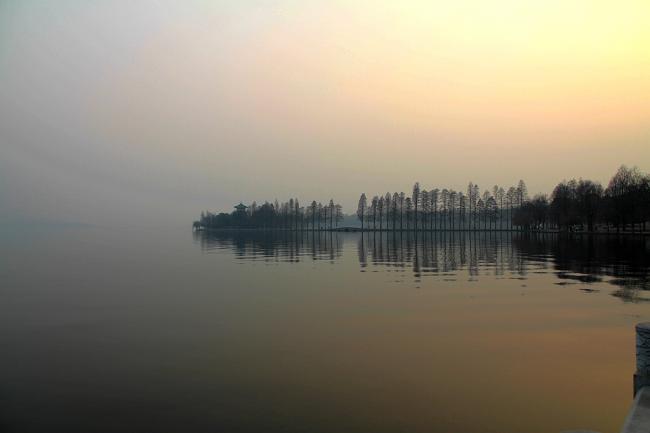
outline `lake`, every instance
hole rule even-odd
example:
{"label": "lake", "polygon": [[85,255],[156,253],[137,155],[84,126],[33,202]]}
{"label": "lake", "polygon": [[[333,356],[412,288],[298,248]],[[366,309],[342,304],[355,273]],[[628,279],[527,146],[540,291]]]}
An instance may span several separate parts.
{"label": "lake", "polygon": [[0,252],[0,346],[0,432],[451,432],[546,433],[583,427],[607,433],[619,431],[632,400],[632,375],[634,371],[634,324],[650,319],[650,239],[640,237],[527,235],[512,233],[388,233],[192,232],[188,229],[142,230],[71,226],[16,231],[4,235]]}

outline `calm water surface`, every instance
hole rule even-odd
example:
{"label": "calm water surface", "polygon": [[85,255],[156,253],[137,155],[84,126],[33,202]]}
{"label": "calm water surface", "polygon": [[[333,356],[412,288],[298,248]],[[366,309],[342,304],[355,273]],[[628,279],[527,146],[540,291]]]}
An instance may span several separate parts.
{"label": "calm water surface", "polygon": [[441,234],[416,237],[388,234],[192,233],[186,230],[139,231],[120,229],[60,227],[55,229],[5,232],[0,249],[0,432],[287,432],[555,432],[586,427],[606,433],[618,431],[631,403],[635,323],[650,319],[649,287],[650,243],[644,238],[582,237],[568,239],[501,234]]}

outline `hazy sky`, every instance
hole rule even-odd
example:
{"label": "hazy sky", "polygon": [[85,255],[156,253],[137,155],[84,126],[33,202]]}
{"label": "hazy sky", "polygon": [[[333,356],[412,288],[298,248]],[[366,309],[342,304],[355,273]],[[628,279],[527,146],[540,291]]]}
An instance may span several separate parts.
{"label": "hazy sky", "polygon": [[299,196],[302,200],[338,200],[351,213],[362,190],[370,195],[409,188],[416,179],[425,186],[464,188],[470,179],[484,188],[497,184],[508,186],[524,177],[531,192],[548,192],[562,178],[583,177],[605,182],[622,162],[650,172],[650,2],[646,0],[434,1],[134,1],[2,1],[0,10],[0,220],[30,219],[121,224],[156,222],[186,224],[203,209],[230,210],[235,202]]}

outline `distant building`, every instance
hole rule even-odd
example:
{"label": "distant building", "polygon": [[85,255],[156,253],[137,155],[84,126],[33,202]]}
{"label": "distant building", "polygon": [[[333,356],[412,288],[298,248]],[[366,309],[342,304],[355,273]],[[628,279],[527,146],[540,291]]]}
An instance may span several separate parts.
{"label": "distant building", "polygon": [[249,206],[247,206],[240,202],[238,205],[234,206],[235,209],[237,213],[244,213],[248,207]]}

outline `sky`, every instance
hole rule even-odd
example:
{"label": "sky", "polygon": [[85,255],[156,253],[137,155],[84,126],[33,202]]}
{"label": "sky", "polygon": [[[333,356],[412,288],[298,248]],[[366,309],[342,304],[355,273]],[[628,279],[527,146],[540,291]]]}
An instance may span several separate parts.
{"label": "sky", "polygon": [[650,172],[650,4],[647,0],[433,1],[190,1],[1,1],[0,6],[0,222],[37,221],[85,223],[102,225],[189,224],[202,209],[230,211],[235,203],[299,197],[303,202],[336,200],[353,213],[360,193],[375,194],[409,189],[416,180],[424,187],[464,189],[470,180],[489,190],[494,184],[509,186],[524,178],[531,193],[548,192],[562,179],[583,177],[606,183],[621,163]]}

